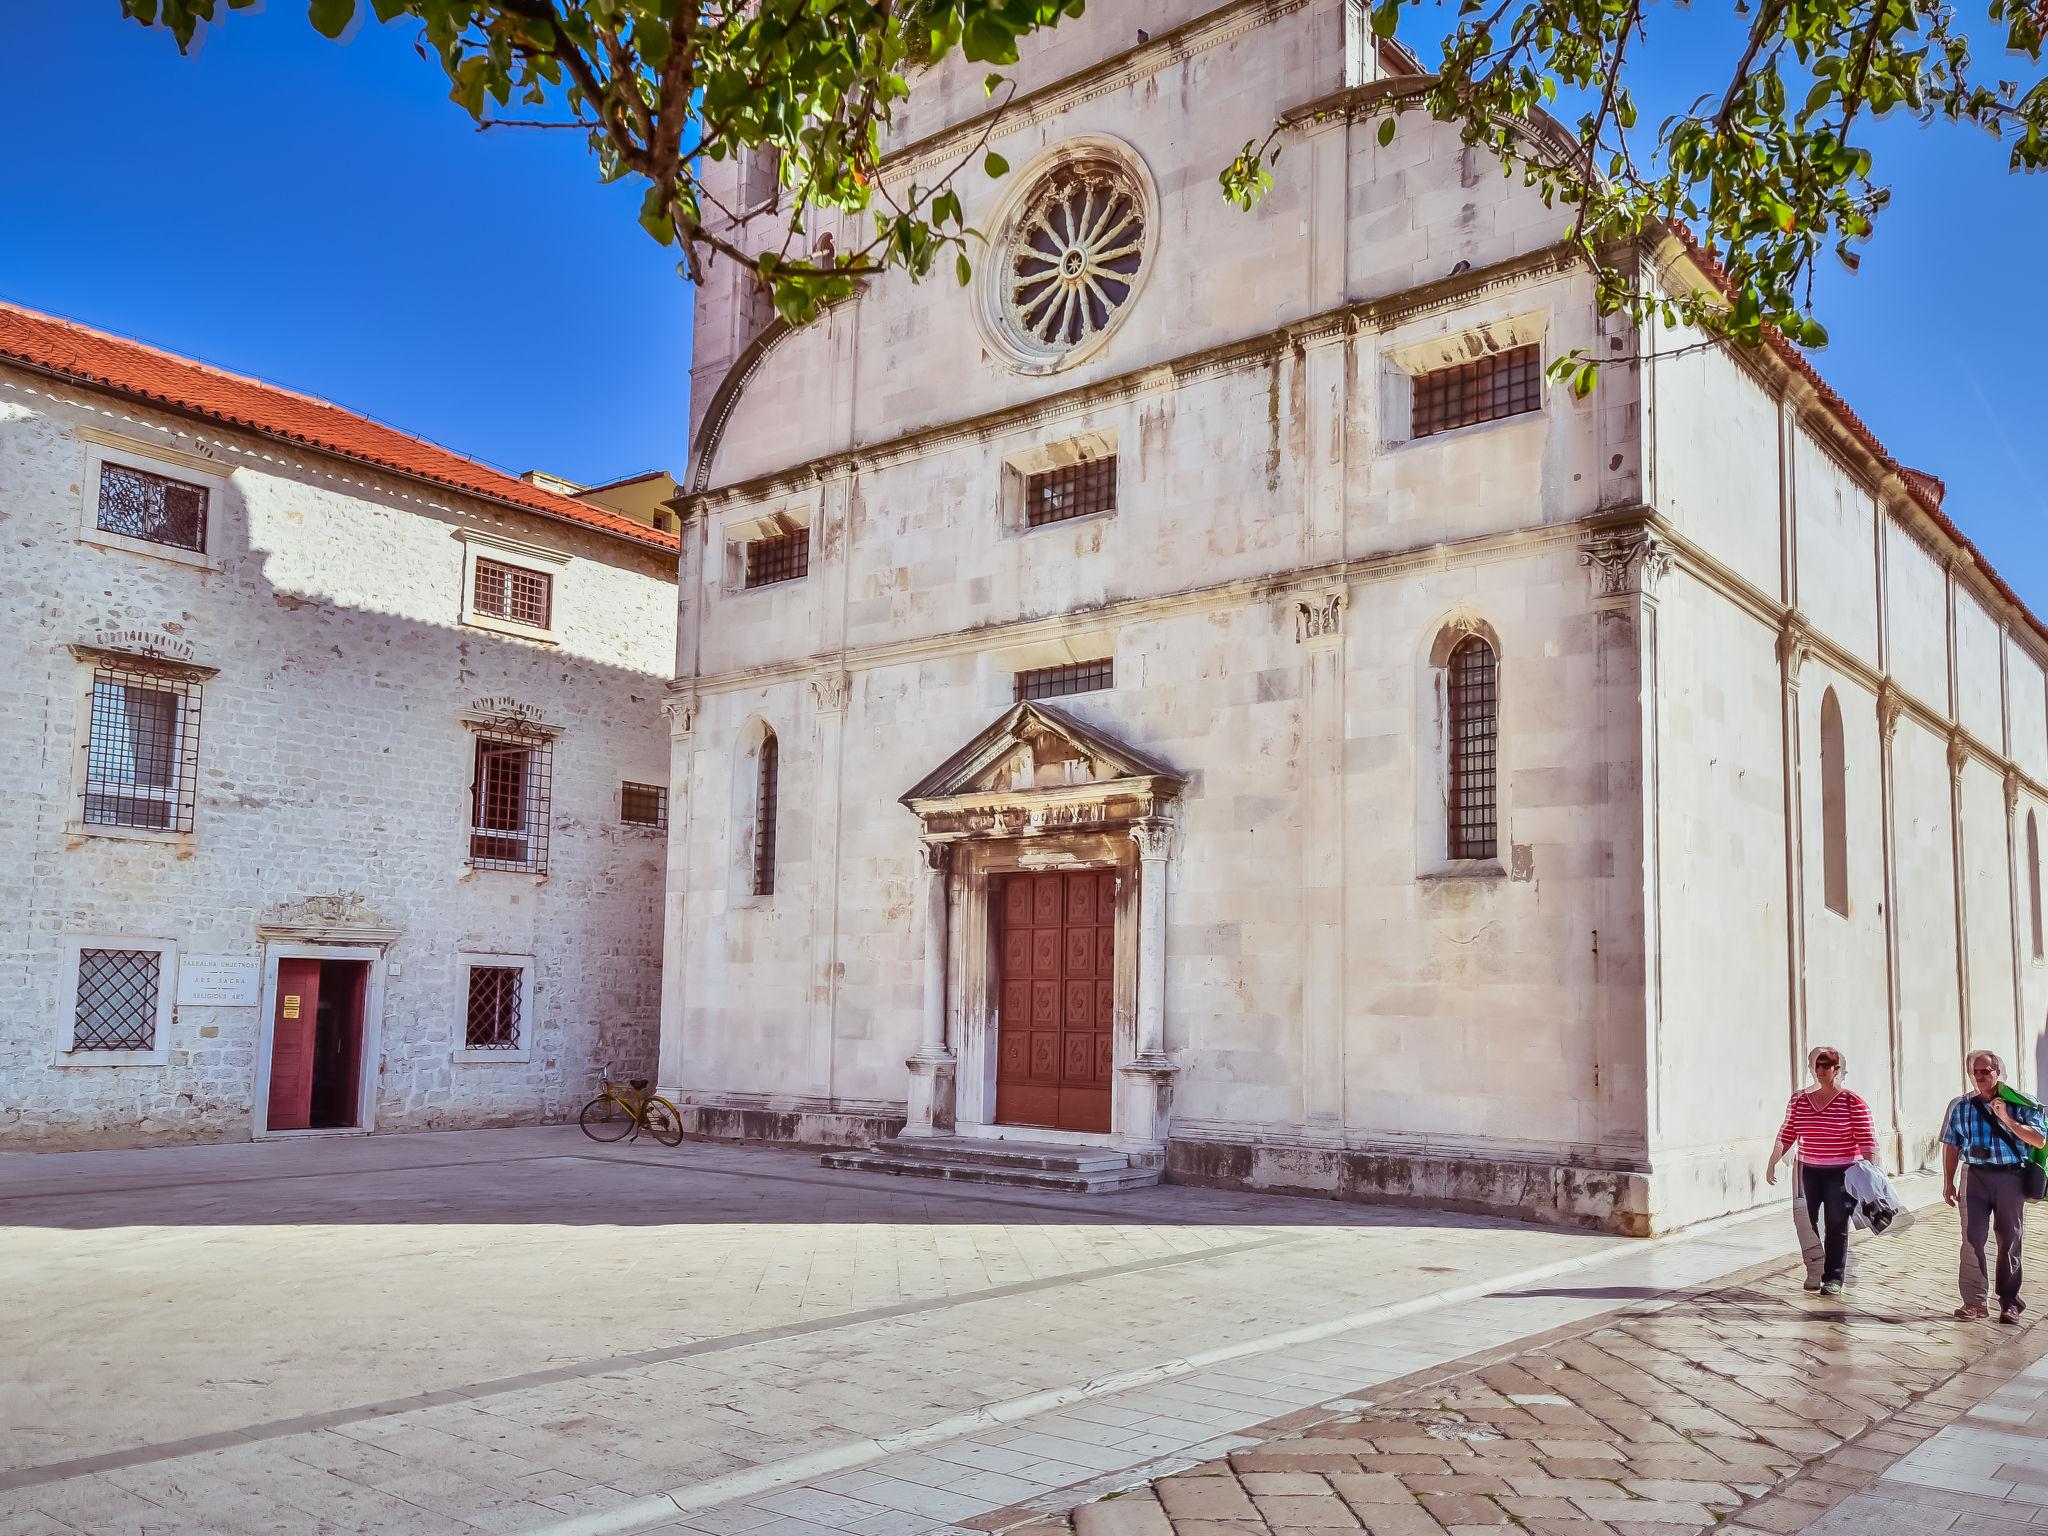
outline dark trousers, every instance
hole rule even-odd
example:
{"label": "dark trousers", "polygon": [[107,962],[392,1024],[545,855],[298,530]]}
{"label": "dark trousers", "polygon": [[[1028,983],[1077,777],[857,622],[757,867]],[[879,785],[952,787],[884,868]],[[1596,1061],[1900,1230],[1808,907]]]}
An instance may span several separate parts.
{"label": "dark trousers", "polygon": [[1963,1184],[1963,1242],[1959,1278],[1962,1300],[1969,1306],[1986,1306],[1989,1286],[1986,1257],[1986,1238],[1995,1230],[1997,1242],[1996,1291],[2001,1309],[2020,1305],[2022,1277],[2021,1254],[2024,1204],[2024,1174],[2018,1166],[1968,1165]]}
{"label": "dark trousers", "polygon": [[1801,1164],[1801,1178],[1810,1221],[1823,1235],[1822,1282],[1840,1284],[1844,1277],[1852,1203],[1845,1184],[1846,1167],[1819,1167],[1809,1164]]}

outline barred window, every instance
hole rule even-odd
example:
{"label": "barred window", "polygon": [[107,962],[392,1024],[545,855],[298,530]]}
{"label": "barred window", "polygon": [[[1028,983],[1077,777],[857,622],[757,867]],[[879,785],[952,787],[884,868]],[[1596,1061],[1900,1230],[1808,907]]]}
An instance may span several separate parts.
{"label": "barred window", "polygon": [[512,739],[481,735],[476,742],[470,859],[476,867],[540,872],[547,868],[550,815],[552,742],[544,739]]}
{"label": "barred window", "polygon": [[808,571],[809,531],[808,527],[752,539],[744,545],[744,588],[750,589],[805,577]]}
{"label": "barred window", "polygon": [[552,575],[481,558],[475,564],[473,606],[480,614],[544,630],[552,627]]}
{"label": "barred window", "polygon": [[96,524],[104,532],[201,553],[205,551],[209,494],[206,488],[123,465],[107,463],[101,465]]}
{"label": "barred window", "polygon": [[667,791],[663,786],[626,782],[621,783],[621,820],[630,824],[665,828],[667,819],[666,808]]}
{"label": "barred window", "polygon": [[772,895],[774,891],[779,785],[779,749],[777,739],[771,731],[764,736],[758,751],[752,882],[752,893],[757,896]]}
{"label": "barred window", "polygon": [[201,707],[201,684],[195,680],[134,665],[108,663],[94,670],[88,720],[82,820],[87,825],[179,832],[192,831]]}
{"label": "barred window", "polygon": [[465,1049],[516,1051],[520,1045],[523,1016],[523,968],[516,966],[473,965],[469,969],[469,982]]}
{"label": "barred window", "polygon": [[1448,740],[1449,755],[1448,856],[1455,859],[1487,859],[1497,857],[1497,769],[1498,700],[1496,659],[1492,647],[1481,637],[1469,636],[1452,651],[1447,664]]}
{"label": "barred window", "polygon": [[84,948],[79,951],[72,1049],[76,1051],[147,1051],[155,1049],[163,954],[157,950]]}
{"label": "barred window", "polygon": [[1419,438],[1483,422],[1539,410],[1542,405],[1540,347],[1534,343],[1487,356],[1471,363],[1432,370],[1413,378],[1412,436]]}
{"label": "barred window", "polygon": [[1114,687],[1113,658],[1066,664],[1022,671],[1013,674],[1015,701],[1050,698],[1108,689]]}
{"label": "barred window", "polygon": [[1082,460],[1027,476],[1025,490],[1026,527],[1034,527],[1115,510],[1117,456],[1110,454]]}

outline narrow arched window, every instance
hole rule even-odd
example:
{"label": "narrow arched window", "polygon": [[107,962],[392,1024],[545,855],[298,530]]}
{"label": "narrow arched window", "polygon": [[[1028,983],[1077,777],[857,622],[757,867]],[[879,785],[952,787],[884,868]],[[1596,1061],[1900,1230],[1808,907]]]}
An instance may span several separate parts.
{"label": "narrow arched window", "polygon": [[1474,634],[1459,642],[1446,662],[1448,803],[1447,808],[1448,856],[1454,859],[1489,859],[1497,856],[1497,768],[1498,708],[1497,665],[1494,650],[1486,640]]}
{"label": "narrow arched window", "polygon": [[2040,961],[2044,955],[2040,854],[2036,812],[2030,808],[2027,816],[2026,839],[2027,870],[2029,883],[2032,957]]}
{"label": "narrow arched window", "polygon": [[1830,687],[1822,698],[1820,720],[1821,798],[1824,897],[1827,908],[1846,916],[1849,910],[1849,890],[1846,833],[1846,770],[1843,719],[1835,691]]}
{"label": "narrow arched window", "polygon": [[764,736],[757,751],[757,773],[752,880],[752,893],[757,896],[773,895],[774,887],[779,778],[779,754],[777,738],[770,730]]}

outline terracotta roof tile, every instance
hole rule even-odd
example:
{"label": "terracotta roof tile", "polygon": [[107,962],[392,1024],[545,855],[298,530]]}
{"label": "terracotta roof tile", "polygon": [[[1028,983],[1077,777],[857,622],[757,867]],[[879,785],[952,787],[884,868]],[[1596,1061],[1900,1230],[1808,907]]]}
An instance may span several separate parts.
{"label": "terracotta roof tile", "polygon": [[315,397],[219,369],[138,342],[15,305],[0,303],[0,360],[184,414],[243,429],[558,520],[577,524],[645,546],[674,550],[679,538],[589,504],[548,491]]}

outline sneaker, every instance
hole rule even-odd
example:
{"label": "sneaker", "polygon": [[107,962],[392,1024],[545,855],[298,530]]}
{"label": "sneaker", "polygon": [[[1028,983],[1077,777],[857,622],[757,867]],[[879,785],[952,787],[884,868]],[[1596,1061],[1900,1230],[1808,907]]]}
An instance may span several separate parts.
{"label": "sneaker", "polygon": [[2018,1305],[2013,1305],[2002,1308],[1998,1319],[2001,1324],[2014,1325],[2018,1324],[2021,1319],[2022,1308]]}
{"label": "sneaker", "polygon": [[1955,1309],[1952,1316],[1959,1320],[1975,1321],[1988,1319],[1990,1314],[1987,1307],[1980,1305],[1965,1305]]}
{"label": "sneaker", "polygon": [[1837,1281],[1826,1281],[1819,1286],[1819,1294],[1824,1297],[1836,1297],[1842,1295],[1843,1285]]}

